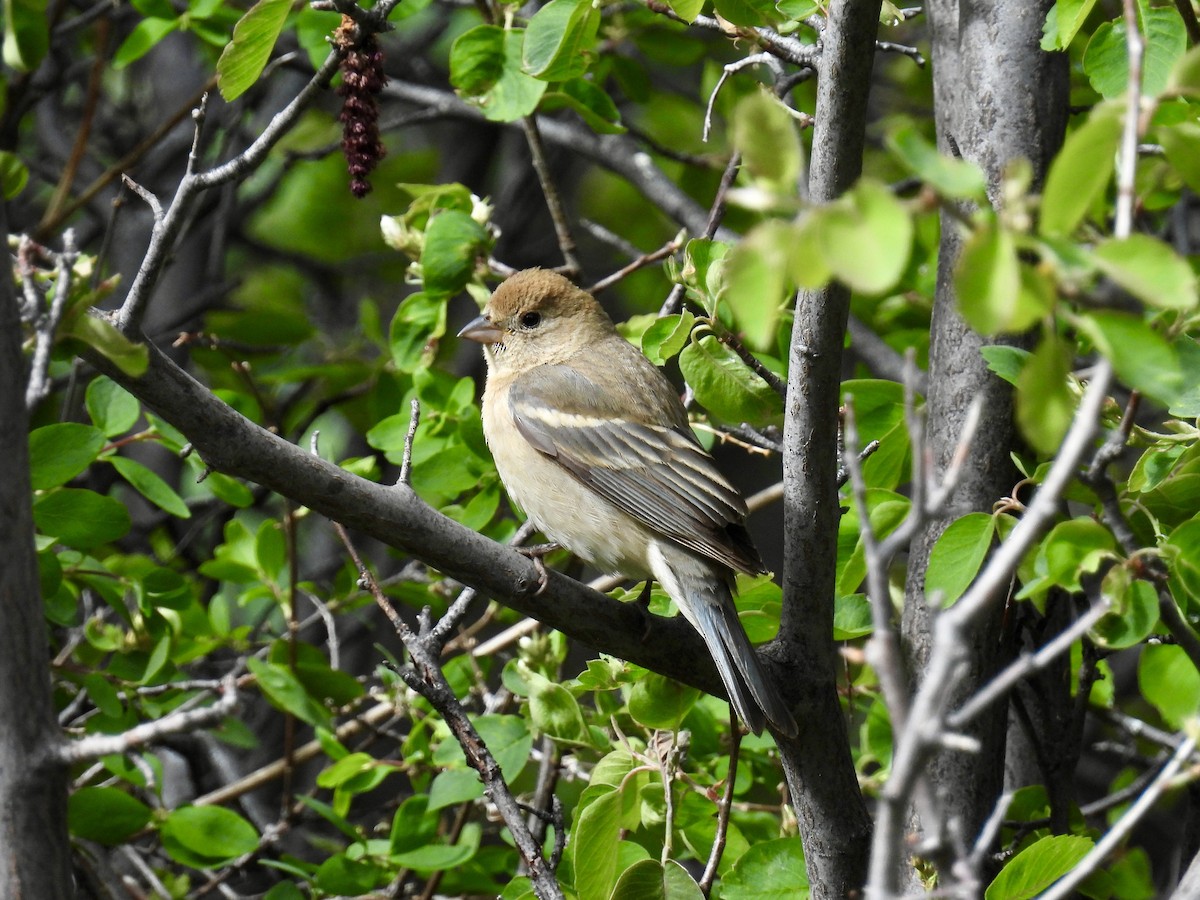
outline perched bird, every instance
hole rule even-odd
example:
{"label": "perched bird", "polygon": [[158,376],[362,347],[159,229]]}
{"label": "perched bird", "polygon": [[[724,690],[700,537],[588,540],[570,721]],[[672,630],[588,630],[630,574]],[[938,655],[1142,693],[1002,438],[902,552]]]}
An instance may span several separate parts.
{"label": "perched bird", "polygon": [[659,582],[706,643],[738,716],[757,734],[768,721],[779,732],[792,737],[798,728],[739,622],[732,595],[734,571],[758,574],[765,569],[743,523],[748,510],[740,494],[720,473],[694,436],[678,394],[660,370],[620,335],[596,299],[561,276],[538,268],[515,273],[495,290],[482,315],[463,328],[459,336],[483,343],[488,371],[482,407],[484,433],[509,496],[547,537],[601,570]]}

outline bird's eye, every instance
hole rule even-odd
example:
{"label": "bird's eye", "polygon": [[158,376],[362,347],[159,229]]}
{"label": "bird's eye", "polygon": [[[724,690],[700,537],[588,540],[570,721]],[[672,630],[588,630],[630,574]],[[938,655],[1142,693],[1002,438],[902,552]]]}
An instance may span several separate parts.
{"label": "bird's eye", "polygon": [[541,314],[535,311],[531,311],[523,314],[520,319],[521,326],[530,329],[535,328],[541,323]]}

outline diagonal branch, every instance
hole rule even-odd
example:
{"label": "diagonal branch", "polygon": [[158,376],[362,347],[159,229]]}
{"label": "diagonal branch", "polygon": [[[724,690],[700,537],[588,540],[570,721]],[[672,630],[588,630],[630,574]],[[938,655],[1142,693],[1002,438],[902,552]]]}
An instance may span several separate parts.
{"label": "diagonal branch", "polygon": [[725,696],[719,678],[696,632],[680,617],[668,619],[651,614],[638,604],[618,602],[552,570],[547,588],[539,594],[539,575],[533,561],[455,522],[424,503],[408,485],[381,485],[358,477],[264,429],[237,413],[151,345],[147,371],[140,377],[129,376],[93,350],[84,351],[88,360],[181,432],[210,468],[258,483],[318,513],[415,556],[441,572],[592,647],[692,685],[717,696]]}

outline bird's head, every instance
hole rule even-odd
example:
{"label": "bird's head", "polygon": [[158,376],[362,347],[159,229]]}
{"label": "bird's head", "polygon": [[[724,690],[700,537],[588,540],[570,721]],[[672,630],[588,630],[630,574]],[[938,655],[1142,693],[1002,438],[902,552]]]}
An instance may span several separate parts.
{"label": "bird's head", "polygon": [[586,347],[611,335],[615,329],[608,316],[592,296],[557,273],[540,269],[528,269],[511,276],[496,289],[481,315],[466,325],[458,335],[484,344],[489,364],[503,370],[522,371],[537,365],[561,363]]}

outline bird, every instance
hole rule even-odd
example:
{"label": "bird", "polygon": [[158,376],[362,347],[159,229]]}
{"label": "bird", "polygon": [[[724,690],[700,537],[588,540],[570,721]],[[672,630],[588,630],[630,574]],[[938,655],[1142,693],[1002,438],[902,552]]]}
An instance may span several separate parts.
{"label": "bird", "polygon": [[659,368],[617,332],[612,320],[593,296],[554,271],[534,267],[509,276],[492,294],[481,314],[460,330],[459,337],[482,343],[487,371],[482,403],[483,432],[508,496],[546,537],[599,570],[659,583],[705,642],[737,716],[757,735],[768,724],[783,736],[796,736],[796,722],[741,625],[733,597],[735,573],[761,574],[766,570],[744,524],[748,509],[738,490],[725,478],[694,435],[678,393]]}

